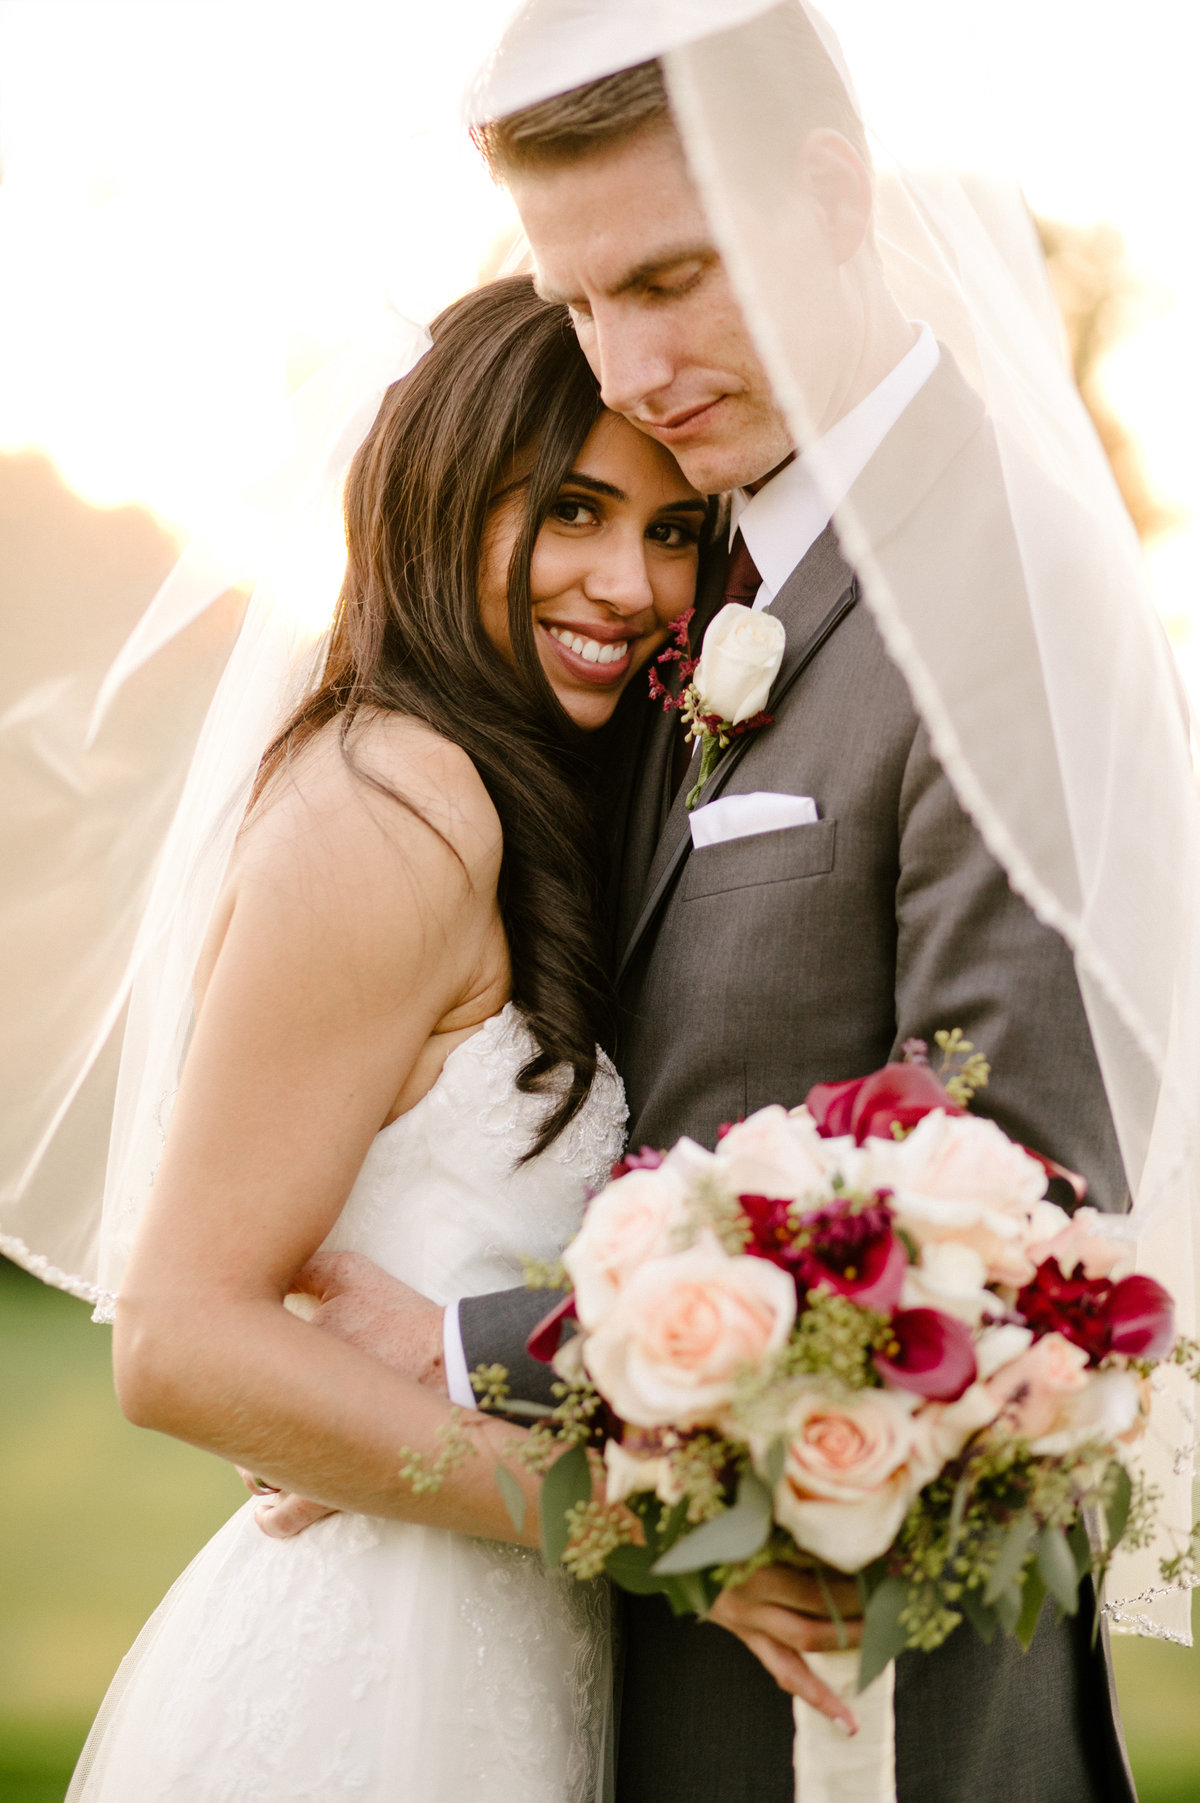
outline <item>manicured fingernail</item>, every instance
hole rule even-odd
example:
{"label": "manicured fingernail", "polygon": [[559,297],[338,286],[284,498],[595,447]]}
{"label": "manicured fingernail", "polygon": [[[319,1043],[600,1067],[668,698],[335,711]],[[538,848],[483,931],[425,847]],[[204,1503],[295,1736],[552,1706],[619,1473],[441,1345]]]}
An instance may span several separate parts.
{"label": "manicured fingernail", "polygon": [[833,1725],[844,1738],[852,1738],[857,1732],[857,1724],[851,1724],[846,1718],[838,1717],[833,1719]]}

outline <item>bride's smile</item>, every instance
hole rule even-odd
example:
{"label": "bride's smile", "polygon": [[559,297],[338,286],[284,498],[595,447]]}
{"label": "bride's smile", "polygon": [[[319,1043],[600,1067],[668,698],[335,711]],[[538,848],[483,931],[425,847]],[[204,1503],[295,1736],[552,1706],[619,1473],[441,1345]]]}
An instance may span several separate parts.
{"label": "bride's smile", "polygon": [[[669,624],[692,602],[707,502],[684,478],[672,456],[617,415],[605,411],[587,437],[538,531],[530,562],[529,582],[536,653],[557,700],[577,725],[591,730],[605,724],[625,687],[666,641]],[[508,608],[509,572],[523,517],[527,472],[519,458],[513,477],[494,500],[480,574],[481,619],[490,641],[507,656],[512,656]]]}

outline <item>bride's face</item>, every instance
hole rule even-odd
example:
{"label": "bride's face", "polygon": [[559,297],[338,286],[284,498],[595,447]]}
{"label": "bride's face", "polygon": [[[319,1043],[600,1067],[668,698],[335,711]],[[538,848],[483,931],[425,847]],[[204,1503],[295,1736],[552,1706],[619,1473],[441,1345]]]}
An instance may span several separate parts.
{"label": "bride's face", "polygon": [[[623,690],[665,644],[670,623],[693,602],[705,503],[666,450],[612,413],[604,413],[583,445],[536,540],[531,561],[530,580],[535,641],[543,669],[561,705],[581,728],[596,729],[609,719]],[[509,562],[521,526],[524,488],[516,485],[493,508],[484,547],[480,579],[481,619],[491,643],[510,657],[507,586]]]}

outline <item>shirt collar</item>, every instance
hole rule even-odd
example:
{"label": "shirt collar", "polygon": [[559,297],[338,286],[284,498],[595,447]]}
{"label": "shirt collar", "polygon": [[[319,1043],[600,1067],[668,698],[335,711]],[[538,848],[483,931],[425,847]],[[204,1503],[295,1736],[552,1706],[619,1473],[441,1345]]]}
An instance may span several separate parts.
{"label": "shirt collar", "polygon": [[874,389],[809,448],[789,462],[754,495],[735,490],[731,502],[730,533],[740,530],[763,581],[754,607],[767,607],[823,530],[871,457],[937,366],[941,352],[929,326],[922,323],[916,343]]}

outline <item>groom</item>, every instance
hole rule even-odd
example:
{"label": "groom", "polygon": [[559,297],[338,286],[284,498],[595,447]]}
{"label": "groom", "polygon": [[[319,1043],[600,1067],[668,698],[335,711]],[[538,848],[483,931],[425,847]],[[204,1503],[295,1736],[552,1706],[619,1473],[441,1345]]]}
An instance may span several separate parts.
{"label": "groom", "polygon": [[[814,1083],[862,1075],[942,1027],[960,1027],[991,1060],[995,1076],[981,1103],[1015,1138],[1087,1173],[1098,1206],[1126,1207],[1123,1173],[1068,948],[1014,894],[955,797],[830,524],[831,502],[849,494],[868,530],[887,534],[934,597],[952,598],[974,562],[1005,542],[998,459],[982,406],[927,328],[911,325],[889,295],[871,241],[871,186],[859,122],[816,42],[802,177],[812,248],[803,304],[809,406],[816,438],[838,429],[841,496],[831,496],[793,443],[745,327],[685,165],[656,62],[625,71],[491,124],[479,134],[492,167],[511,189],[530,240],[540,291],[567,304],[607,404],[670,449],[698,489],[733,494],[731,547],[699,602],[697,628],[728,598],[771,609],[787,630],[787,651],[768,708],[775,722],[731,747],[701,798],[725,800],[717,840],[695,848],[683,798],[693,782],[676,715],[657,716],[647,726],[622,836],[617,945],[622,1023],[619,1050],[635,1145],[667,1146],[684,1133],[711,1145],[719,1125],[771,1102],[798,1103]],[[618,1803],[791,1803],[791,1698],[809,1684],[802,1651],[830,1642],[797,1573],[764,1572],[722,1602],[725,1631],[672,1617],[659,1598],[627,1599]],[[1090,1606],[1073,1622],[1045,1615],[1028,1655],[1005,1637],[986,1646],[964,1626],[935,1653],[903,1655],[896,1679],[898,1789],[902,1803],[1122,1803],[1131,1798],[1103,1638],[1094,1650]],[[444,1322],[448,1387],[468,1404],[467,1369],[500,1361],[536,1396],[547,1377],[522,1351],[544,1300],[519,1292],[469,1299]],[[807,822],[764,833],[752,795],[786,796]],[[410,1334],[433,1371],[442,1320],[414,1300]]]}

